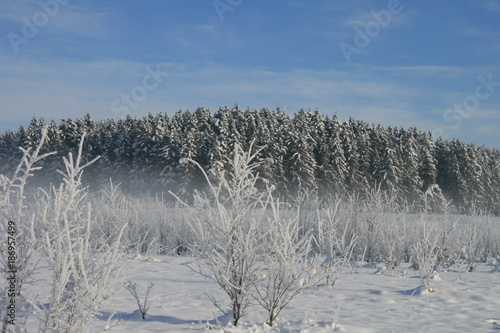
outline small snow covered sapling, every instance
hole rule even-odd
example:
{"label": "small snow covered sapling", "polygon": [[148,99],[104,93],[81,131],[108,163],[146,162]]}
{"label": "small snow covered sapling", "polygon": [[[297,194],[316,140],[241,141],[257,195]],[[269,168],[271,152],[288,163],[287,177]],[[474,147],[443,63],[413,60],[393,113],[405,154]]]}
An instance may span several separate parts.
{"label": "small snow covered sapling", "polygon": [[63,159],[66,168],[66,172],[59,171],[63,176],[63,181],[58,188],[53,186],[50,191],[42,191],[37,203],[38,207],[37,216],[39,223],[41,246],[51,274],[49,295],[50,307],[40,307],[40,331],[61,332],[84,332],[90,329],[91,323],[105,301],[110,298],[113,293],[113,288],[120,265],[118,264],[120,243],[123,227],[110,246],[102,246],[104,240],[92,238],[91,230],[95,227],[95,211],[90,202],[87,188],[82,186],[82,176],[84,168],[94,162],[96,159],[82,165],[82,154],[84,138],[83,133],[76,158],[70,152],[68,158]]}
{"label": "small snow covered sapling", "polygon": [[[53,152],[42,154],[42,149],[45,144],[47,136],[47,127],[44,126],[40,134],[40,138],[38,144],[31,149],[18,148],[22,151],[22,157],[13,173],[10,177],[0,174],[0,215],[5,222],[0,223],[0,231],[2,235],[8,235],[8,225],[7,221],[11,221],[14,226],[16,239],[15,246],[16,258],[13,263],[8,261],[8,255],[7,238],[0,248],[0,275],[2,276],[0,284],[0,320],[2,324],[1,332],[6,332],[9,320],[6,310],[7,308],[7,302],[14,300],[14,298],[7,297],[9,288],[6,284],[8,280],[9,271],[15,271],[15,281],[16,298],[24,298],[24,283],[29,280],[34,273],[36,266],[34,258],[36,256],[38,244],[35,234],[35,225],[36,219],[28,214],[27,210],[30,205],[26,203],[25,188],[29,178],[33,175],[34,171],[41,169],[41,166],[36,166],[43,159],[56,153]],[[18,328],[23,326],[18,324]]]}
{"label": "small snow covered sapling", "polygon": [[431,223],[427,220],[427,216],[423,216],[421,219],[421,238],[414,246],[415,256],[414,261],[414,265],[419,271],[422,284],[426,287],[429,292],[433,292],[433,289],[430,285],[430,281],[434,276],[437,264],[437,254],[439,234],[436,230],[436,225]]}
{"label": "small snow covered sapling", "polygon": [[263,255],[264,269],[258,280],[254,282],[256,292],[252,295],[263,308],[268,311],[267,325],[272,326],[280,313],[303,289],[316,282],[321,262],[318,256],[311,254],[311,234],[305,232],[300,228],[298,219],[281,219],[279,211],[279,201],[273,202],[271,199],[270,204],[273,211],[273,216],[269,224]]}
{"label": "small snow covered sapling", "polygon": [[145,296],[143,303],[142,301],[141,303],[140,298],[137,292],[137,284],[129,281],[125,286],[128,291],[129,291],[136,301],[138,306],[139,311],[141,315],[142,320],[146,320],[147,312],[149,310],[149,306],[147,305],[148,301],[148,297],[151,290],[154,284],[152,282],[148,287]]}
{"label": "small snow covered sapling", "polygon": [[335,283],[339,274],[344,266],[349,264],[350,260],[352,259],[357,240],[354,224],[349,217],[344,214],[339,207],[341,203],[340,198],[331,205],[327,205],[323,210],[325,218],[318,217],[318,236],[315,236],[315,241],[320,250],[319,253],[325,256],[324,262],[321,266],[324,271],[325,278],[327,284],[333,286]]}
{"label": "small snow covered sapling", "polygon": [[230,171],[219,175],[219,183],[215,185],[202,167],[194,160],[187,160],[199,168],[207,180],[209,195],[196,194],[192,206],[184,204],[193,210],[194,217],[191,225],[198,241],[195,249],[204,261],[204,265],[194,269],[197,273],[216,282],[229,297],[232,309],[233,323],[236,327],[241,317],[245,314],[250,302],[250,290],[254,284],[257,275],[258,265],[257,261],[262,243],[259,239],[262,227],[262,217],[263,211],[261,203],[262,194],[258,192],[256,185],[258,178],[256,170],[260,163],[253,162],[260,150],[252,153],[252,144],[249,148],[249,152],[244,152],[239,145],[235,144],[233,155],[228,161]]}

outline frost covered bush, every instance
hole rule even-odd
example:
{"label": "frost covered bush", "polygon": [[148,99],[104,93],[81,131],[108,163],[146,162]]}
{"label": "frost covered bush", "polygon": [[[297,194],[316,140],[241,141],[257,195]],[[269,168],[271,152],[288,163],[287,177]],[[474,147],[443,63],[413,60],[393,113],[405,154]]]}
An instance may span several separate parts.
{"label": "frost covered bush", "polygon": [[252,162],[258,153],[243,152],[240,146],[235,145],[233,156],[229,161],[230,171],[221,177],[218,185],[214,185],[206,174],[196,162],[189,161],[198,165],[204,174],[209,186],[209,194],[196,194],[193,204],[190,208],[193,220],[191,222],[196,238],[195,250],[204,261],[197,269],[200,274],[216,282],[225,292],[229,297],[233,319],[233,324],[237,325],[239,320],[246,312],[251,298],[250,290],[258,276],[257,272],[259,267],[258,256],[262,251],[261,231],[263,227],[262,222],[262,215],[265,211],[262,205],[262,194],[257,191],[256,184],[258,177],[254,173],[259,164]]}
{"label": "frost covered bush", "polygon": [[136,256],[151,256],[161,253],[161,246],[158,241],[158,229],[155,224],[157,221],[155,216],[158,211],[157,207],[151,208],[155,203],[150,200],[146,201],[126,196],[122,193],[120,184],[115,185],[111,180],[93,200],[94,205],[98,208],[96,227],[93,231],[97,239],[104,239],[108,242],[112,241],[122,228],[124,230],[121,242],[121,250],[128,254],[132,254]]}
{"label": "frost covered bush", "polygon": [[[0,318],[2,322],[2,332],[6,332],[11,318],[6,310],[10,299],[15,299],[18,308],[27,300],[24,291],[24,283],[31,278],[36,267],[36,255],[38,247],[35,234],[35,219],[27,206],[25,189],[29,178],[33,176],[34,172],[40,169],[40,161],[54,153],[41,153],[47,134],[47,129],[43,128],[40,134],[40,140],[34,149],[21,149],[23,154],[21,159],[13,173],[10,177],[6,175],[0,175],[0,211],[2,220],[0,224],[0,231],[5,237],[0,248],[0,270],[2,274],[0,285]],[[15,289],[10,291],[11,287],[8,278],[11,272],[15,272]],[[15,261],[7,260],[15,252]],[[13,226],[9,229],[7,221],[12,221]],[[11,243],[15,248],[14,252],[9,247]],[[20,320],[18,319],[16,324],[20,327]]]}
{"label": "frost covered bush", "polygon": [[118,264],[121,233],[110,235],[109,239],[102,239],[92,238],[92,230],[95,226],[95,213],[89,200],[87,191],[81,184],[83,169],[94,161],[82,165],[81,160],[84,136],[82,136],[76,158],[70,153],[68,158],[64,158],[66,170],[62,172],[63,180],[59,187],[53,187],[39,199],[37,217],[40,233],[41,247],[51,275],[49,280],[48,305],[39,305],[40,315],[40,330],[54,332],[87,332],[92,319],[96,316],[103,303],[112,295]]}
{"label": "frost covered bush", "polygon": [[320,265],[323,260],[320,256],[312,254],[312,234],[302,231],[298,218],[288,220],[280,218],[280,203],[271,201],[273,214],[267,225],[262,249],[263,264],[261,273],[254,283],[256,292],[252,295],[257,301],[268,313],[267,325],[272,326],[280,312],[305,288],[312,285],[317,281],[320,271]]}
{"label": "frost covered bush", "polygon": [[465,268],[469,272],[473,272],[477,264],[481,253],[483,253],[485,244],[481,238],[480,226],[476,223],[472,223],[468,225],[463,227],[458,233],[457,241],[460,248],[459,262],[465,262],[467,267]]}
{"label": "frost covered bush", "polygon": [[434,223],[425,216],[420,218],[419,224],[419,232],[418,237],[414,245],[414,252],[413,265],[419,272],[422,285],[429,291],[433,291],[430,281],[436,271],[437,265],[437,251],[439,236],[437,229],[436,224]]}
{"label": "frost covered bush", "polygon": [[[281,203],[272,197],[272,190],[259,191],[256,186],[259,177],[255,171],[259,164],[253,162],[259,151],[252,153],[243,151],[240,146],[235,145],[233,156],[229,161],[229,171],[220,178],[217,186],[213,184],[207,174],[202,170],[209,185],[209,193],[196,195],[189,209],[192,215],[192,225],[195,235],[194,250],[204,261],[196,267],[197,272],[217,283],[229,295],[234,326],[246,312],[251,300],[255,299],[268,313],[267,324],[272,326],[280,312],[305,288],[311,285],[319,279],[320,265],[324,261],[324,257],[313,251],[314,232],[318,230],[312,228],[314,222],[304,216],[315,216],[299,214],[300,208],[287,211],[287,217],[281,216]],[[331,238],[332,251],[344,251],[351,252],[354,238],[345,241],[344,245],[336,235]]]}
{"label": "frost covered bush", "polygon": [[[131,202],[137,213],[139,219],[134,221],[137,234],[126,232],[129,234],[130,244],[137,244],[133,246],[136,250],[137,254],[148,255],[156,255],[170,253],[180,255],[187,252],[193,242],[193,233],[186,215],[188,211],[179,207],[179,203],[174,204],[164,202],[160,200],[152,198],[143,199],[139,198],[134,198]],[[134,235],[138,239],[134,242]],[[138,238],[137,235],[144,235]]]}
{"label": "frost covered bush", "polygon": [[99,193],[93,197],[93,204],[96,208],[96,217],[99,223],[96,223],[96,227],[93,231],[95,237],[97,237],[108,240],[113,240],[113,235],[124,225],[124,221],[129,220],[131,214],[127,199],[120,189],[120,184],[116,184],[110,179],[109,183],[101,189]]}
{"label": "frost covered bush", "polygon": [[111,180],[93,199],[93,205],[97,207],[96,226],[93,231],[93,237],[110,240],[125,226],[121,242],[121,250],[138,258],[149,257],[167,253],[183,254],[188,250],[193,241],[192,231],[188,223],[187,210],[171,203],[166,202],[160,198],[146,197],[142,198],[127,196],[122,192],[120,184],[114,184]]}
{"label": "frost covered bush", "polygon": [[333,285],[342,267],[354,259],[354,252],[357,240],[356,223],[342,204],[340,198],[336,198],[327,202],[325,207],[320,212],[317,221],[317,232],[312,234],[315,245],[316,243],[317,253],[325,257],[322,266],[327,284]]}

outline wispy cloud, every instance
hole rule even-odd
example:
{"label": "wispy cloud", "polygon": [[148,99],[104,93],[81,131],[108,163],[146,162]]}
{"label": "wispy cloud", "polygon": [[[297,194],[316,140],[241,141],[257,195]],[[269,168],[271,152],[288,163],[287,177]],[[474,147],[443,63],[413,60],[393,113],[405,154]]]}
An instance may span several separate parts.
{"label": "wispy cloud", "polygon": [[478,6],[487,10],[495,12],[500,12],[500,2],[496,0],[469,0],[470,3],[476,6]]}
{"label": "wispy cloud", "polygon": [[76,8],[76,6],[68,6],[67,8],[61,9],[61,14],[55,17],[53,21],[53,27],[66,35],[70,35],[93,39],[107,39],[110,35],[110,31],[111,29],[110,24],[112,24],[114,20],[111,14],[101,11],[92,11],[82,12],[81,8]]}
{"label": "wispy cloud", "polygon": [[[172,73],[158,89],[149,93],[147,99],[131,112],[139,116],[158,111],[174,112],[180,109],[194,109],[201,105],[216,109],[221,105],[233,105],[237,103],[244,107],[280,107],[290,112],[297,112],[300,108],[317,109],[326,114],[337,113],[346,120],[350,116],[387,126],[418,126],[422,129],[431,131],[437,127],[443,127],[442,112],[451,106],[446,98],[448,87],[444,86],[431,97],[436,99],[430,104],[443,106],[432,111],[421,98],[428,98],[425,87],[419,87],[395,78],[384,78],[388,68],[349,72],[337,70],[326,71],[298,70],[287,72],[267,71],[241,67],[230,67],[214,63],[193,66],[188,64],[164,63],[161,69]],[[8,68],[5,57],[0,63],[0,75],[10,83],[8,88],[0,92],[4,114],[8,110],[16,115],[23,114],[25,119],[29,119],[34,115],[45,115],[46,119],[81,116],[89,112],[96,118],[112,118],[118,116],[109,109],[111,102],[141,82],[147,64],[113,59],[94,62],[48,62],[43,64],[26,61],[18,64],[19,68]],[[471,129],[487,126],[493,121],[498,121],[498,110],[486,108],[475,114],[462,129],[477,133]],[[423,69],[419,67],[401,68],[392,68],[403,77],[409,72],[418,72]],[[435,68],[425,68],[431,71],[451,71],[453,67]],[[457,100],[463,100],[463,91],[456,96]],[[429,112],[435,112],[434,120],[429,116]],[[449,135],[455,135],[454,131],[448,131]]]}
{"label": "wispy cloud", "polygon": [[220,48],[240,47],[243,42],[240,38],[236,38],[234,30],[230,27],[223,27],[213,24],[197,24],[179,23],[172,26],[165,27],[165,36],[172,44],[180,47],[184,50],[192,50],[192,52],[207,54],[215,54],[219,52]]}
{"label": "wispy cloud", "polygon": [[377,71],[385,72],[398,73],[402,75],[407,75],[424,77],[424,76],[436,78],[436,77],[447,78],[451,78],[459,76],[464,74],[470,70],[454,66],[447,66],[425,65],[420,65],[418,66],[376,66],[371,69]]}
{"label": "wispy cloud", "polygon": [[38,5],[36,1],[28,0],[30,1],[16,1],[12,0],[12,1],[7,0],[5,1],[0,1],[0,19],[8,20],[16,22],[20,20],[24,15],[30,17],[36,12],[41,10],[40,6]]}
{"label": "wispy cloud", "polygon": [[[387,3],[379,3],[375,4],[371,3],[361,7],[368,10],[360,10],[353,13],[351,12],[347,18],[340,18],[343,25],[348,27],[357,26],[364,28],[368,22],[378,22],[382,19],[387,20],[387,25],[383,28],[390,29],[401,27],[407,27],[412,25],[412,15],[411,9],[406,8],[403,3],[399,3],[398,10],[392,13],[387,10]],[[388,17],[384,15],[388,13]]]}
{"label": "wispy cloud", "polygon": [[208,37],[208,39],[212,40],[216,38],[218,34],[215,26],[206,24],[199,25],[199,24],[179,24],[174,27],[169,27],[166,33],[167,37],[171,40],[183,46],[193,46],[200,43],[200,41],[206,41]]}
{"label": "wispy cloud", "polygon": [[[499,125],[500,123],[500,108],[496,108],[498,109],[487,109],[477,110],[472,114],[473,118],[483,120],[483,119],[498,122]],[[496,126],[498,132],[498,126]]]}
{"label": "wispy cloud", "polygon": [[[92,38],[101,38],[106,34],[108,25],[112,19],[110,14],[101,9],[92,7],[84,7],[73,3],[61,4],[55,0],[53,3],[48,2],[48,8],[43,7],[40,3],[44,4],[44,1],[0,1],[0,19],[19,25],[19,31],[24,23],[23,17],[32,23],[34,16],[44,16],[48,17],[47,28],[54,30],[59,30],[60,33],[77,35]],[[46,14],[48,9],[49,15]]]}
{"label": "wispy cloud", "polygon": [[488,39],[496,39],[496,40],[500,39],[500,31],[486,30],[481,30],[475,27],[469,26],[462,28],[461,32],[463,35],[468,36],[478,37]]}

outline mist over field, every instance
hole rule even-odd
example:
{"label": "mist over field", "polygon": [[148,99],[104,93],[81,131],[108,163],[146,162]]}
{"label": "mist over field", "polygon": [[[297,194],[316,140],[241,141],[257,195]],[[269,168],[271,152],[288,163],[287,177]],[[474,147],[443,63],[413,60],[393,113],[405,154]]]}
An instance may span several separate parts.
{"label": "mist over field", "polygon": [[451,212],[466,214],[476,210],[495,215],[500,214],[500,192],[499,151],[493,148],[481,147],[459,141],[434,140],[431,133],[414,128],[387,128],[351,118],[343,122],[337,116],[329,117],[317,111],[309,112],[302,110],[290,116],[279,109],[242,109],[237,106],[232,108],[222,107],[214,113],[202,106],[194,112],[180,111],[171,116],[164,113],[151,114],[141,118],[126,117],[117,121],[110,119],[95,122],[89,114],[82,118],[51,121],[48,125],[43,118],[33,118],[28,128],[0,134],[0,172],[10,175],[23,155],[17,147],[32,148],[39,143],[42,127],[47,126],[47,138],[41,152],[56,152],[41,162],[43,169],[36,172],[30,183],[41,187],[60,182],[59,170],[64,168],[63,157],[75,150],[82,135],[86,134],[82,156],[83,161],[98,160],[87,168],[82,181],[93,190],[98,190],[111,179],[129,195],[162,195],[166,200],[174,201],[167,191],[172,191],[187,198],[196,190],[204,190],[208,184],[200,169],[204,169],[212,180],[229,171],[229,162],[235,146],[239,145],[247,151],[252,143],[259,151],[255,159],[260,163],[255,171],[259,176],[257,187],[263,189],[273,185],[275,195],[293,201],[304,192],[315,192],[320,197],[359,195],[363,197],[375,189],[393,193],[399,204],[407,203],[414,206],[412,212],[420,212],[426,203],[440,213],[440,195],[452,202]]}

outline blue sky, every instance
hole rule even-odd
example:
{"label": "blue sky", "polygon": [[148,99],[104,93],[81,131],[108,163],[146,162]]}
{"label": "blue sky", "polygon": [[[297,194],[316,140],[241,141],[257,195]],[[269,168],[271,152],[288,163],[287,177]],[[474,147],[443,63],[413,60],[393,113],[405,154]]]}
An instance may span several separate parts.
{"label": "blue sky", "polygon": [[291,114],[301,109],[318,109],[325,114],[337,114],[343,122],[351,117],[388,126],[416,127],[452,139],[500,148],[500,0],[388,0],[378,1],[356,0],[343,1],[325,0],[203,0],[133,0],[129,1],[23,0],[0,0],[0,132],[28,124],[33,116],[44,117],[46,121],[80,117],[89,112],[95,120],[122,117],[126,112],[139,116],[160,111],[168,113],[205,106],[214,111],[221,105],[257,108],[280,108]]}

